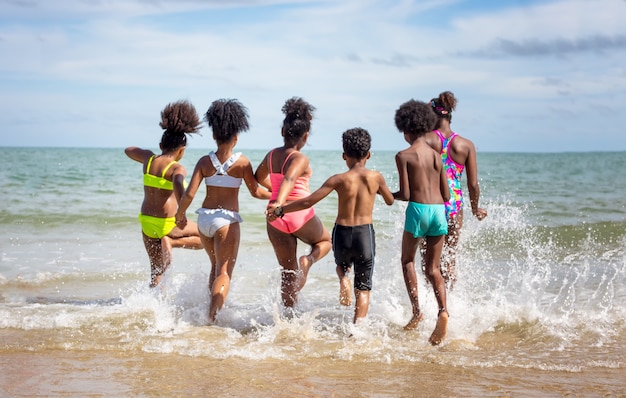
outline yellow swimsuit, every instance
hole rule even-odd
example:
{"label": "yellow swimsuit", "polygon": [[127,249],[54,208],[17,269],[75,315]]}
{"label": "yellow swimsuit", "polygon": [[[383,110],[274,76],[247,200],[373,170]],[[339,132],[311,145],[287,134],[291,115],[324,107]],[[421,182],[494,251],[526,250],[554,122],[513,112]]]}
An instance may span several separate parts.
{"label": "yellow swimsuit", "polygon": [[[163,218],[145,215],[140,213],[138,217],[141,224],[143,233],[150,238],[156,238],[160,239],[170,233],[176,226],[174,217]],[[165,174],[170,167],[177,162],[173,161],[164,168],[161,177],[149,174],[151,163],[155,156],[152,156],[149,160],[146,168],[146,172],[143,177],[144,181],[144,186],[171,191],[173,190],[173,182],[165,179]]]}

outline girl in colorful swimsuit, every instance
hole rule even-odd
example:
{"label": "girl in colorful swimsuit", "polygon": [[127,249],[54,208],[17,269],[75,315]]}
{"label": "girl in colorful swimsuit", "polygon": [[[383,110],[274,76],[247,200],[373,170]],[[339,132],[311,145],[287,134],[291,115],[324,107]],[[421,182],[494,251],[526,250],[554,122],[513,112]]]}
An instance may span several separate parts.
{"label": "girl in colorful swimsuit", "polygon": [[457,278],[456,271],[456,253],[463,221],[463,194],[461,181],[464,170],[467,170],[467,185],[469,193],[472,213],[479,221],[487,217],[487,211],[479,206],[480,187],[479,187],[475,145],[469,140],[452,131],[450,127],[452,112],[456,109],[457,100],[452,92],[446,91],[441,93],[438,97],[431,100],[431,106],[438,118],[435,130],[426,134],[426,142],[440,154],[447,174],[447,180],[449,185],[451,198],[445,204],[448,223],[448,232],[444,246],[444,254],[442,260],[442,271],[447,284],[452,287]]}
{"label": "girl in colorful swimsuit", "polygon": [[[301,98],[295,97],[286,101],[282,109],[285,116],[281,132],[285,144],[270,151],[259,165],[255,173],[257,180],[266,186],[270,186],[272,193],[269,203],[274,206],[281,206],[292,201],[310,196],[309,182],[312,172],[308,157],[300,152],[307,141],[315,108]],[[331,235],[311,208],[286,214],[282,217],[267,222],[267,232],[282,270],[281,275],[281,291],[282,301],[285,307],[293,307],[297,301],[299,291],[304,287],[309,269],[316,262],[326,255],[331,249]],[[297,243],[298,239],[312,247],[310,253],[297,258]]]}
{"label": "girl in colorful swimsuit", "polygon": [[175,215],[179,200],[183,194],[186,170],[178,161],[183,157],[186,146],[186,135],[197,132],[201,125],[199,118],[193,105],[186,101],[179,101],[167,105],[161,113],[160,126],[165,130],[160,141],[161,155],[156,155],[150,150],[134,147],[125,148],[125,152],[128,157],[143,164],[144,198],[139,216],[144,244],[150,261],[151,269],[150,287],[156,287],[161,281],[172,260],[172,247],[196,249],[202,248],[196,224],[191,223],[183,228],[177,228],[175,221]]}
{"label": "girl in colorful swimsuit", "polygon": [[189,222],[185,214],[203,180],[207,188],[206,195],[201,208],[195,211],[198,215],[198,227],[201,239],[212,265],[209,280],[209,288],[211,299],[208,314],[209,323],[215,323],[217,313],[222,307],[227,297],[240,243],[240,224],[243,220],[239,214],[239,203],[238,199],[239,189],[243,180],[253,197],[267,200],[270,196],[268,191],[259,185],[255,179],[250,161],[239,152],[233,153],[234,148],[238,141],[238,134],[249,129],[247,109],[235,99],[221,99],[213,102],[205,115],[205,119],[213,132],[213,137],[217,144],[217,150],[201,158],[196,164],[191,181],[180,202],[176,216],[177,225],[183,229]]}

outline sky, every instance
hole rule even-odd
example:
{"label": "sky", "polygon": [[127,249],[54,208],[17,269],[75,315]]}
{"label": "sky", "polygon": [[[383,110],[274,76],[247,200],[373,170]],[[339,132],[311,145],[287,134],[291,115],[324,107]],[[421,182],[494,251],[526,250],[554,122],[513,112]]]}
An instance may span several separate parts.
{"label": "sky", "polygon": [[[479,152],[626,151],[626,0],[396,0],[0,0],[0,146],[79,147],[124,147],[134,145],[157,150],[161,135],[160,112],[168,103],[183,99],[193,102],[201,118],[214,99],[236,98],[249,109],[251,130],[240,135],[238,149],[267,149],[281,145],[282,106],[289,97],[302,97],[317,108],[306,150],[341,150],[341,132],[353,127],[366,128],[372,136],[372,150],[400,150],[408,146],[394,124],[395,109],[410,99],[427,101],[444,91],[452,91],[459,101],[451,122],[453,130],[473,141]],[[215,144],[205,122],[201,137],[189,139],[189,148],[215,148]]]}

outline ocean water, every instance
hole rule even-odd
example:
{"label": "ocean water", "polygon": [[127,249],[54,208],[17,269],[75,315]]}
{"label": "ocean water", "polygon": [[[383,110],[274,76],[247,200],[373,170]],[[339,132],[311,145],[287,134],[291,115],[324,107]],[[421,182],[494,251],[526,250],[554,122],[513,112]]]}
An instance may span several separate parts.
{"label": "ocean water", "polygon": [[[338,305],[338,284],[331,253],[313,267],[293,317],[284,317],[280,302],[280,270],[266,235],[263,211],[266,204],[241,189],[242,240],[230,292],[216,326],[207,326],[209,260],[205,252],[177,249],[162,289],[148,289],[149,267],[136,217],[142,199],[141,166],[127,158],[121,149],[0,148],[2,196],[0,207],[0,396],[204,396],[208,394],[247,396],[382,396],[626,396],[626,181],[619,171],[626,168],[626,152],[537,154],[478,153],[481,204],[490,215],[480,223],[467,210],[458,259],[459,281],[448,295],[449,333],[442,347],[432,347],[426,342],[435,324],[437,308],[432,291],[420,273],[419,295],[425,319],[416,332],[402,331],[411,313],[400,265],[400,245],[405,204],[400,201],[389,207],[379,198],[375,207],[374,221],[377,237],[377,253],[369,314],[364,324],[352,325],[353,309]],[[347,168],[338,151],[306,151],[313,167],[312,190],[328,177]],[[374,151],[367,166],[382,172],[392,190],[398,189],[393,152]],[[336,198],[333,194],[316,206],[316,212],[330,230],[336,213]],[[190,175],[197,159],[209,150],[191,147],[182,161]],[[255,167],[267,151],[244,150]],[[205,190],[201,188],[187,215],[200,206]]]}

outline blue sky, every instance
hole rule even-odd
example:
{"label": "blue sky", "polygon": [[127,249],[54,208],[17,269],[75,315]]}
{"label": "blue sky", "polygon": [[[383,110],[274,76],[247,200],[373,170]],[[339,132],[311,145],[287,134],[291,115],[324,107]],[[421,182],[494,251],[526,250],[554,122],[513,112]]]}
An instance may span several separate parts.
{"label": "blue sky", "polygon": [[[341,133],[351,127],[364,127],[373,135],[373,150],[398,150],[406,146],[392,119],[399,105],[412,98],[428,101],[443,91],[452,90],[459,100],[452,124],[453,130],[473,140],[480,152],[545,152],[626,150],[626,0],[501,1],[453,0],[323,0],[317,1],[189,0],[0,0],[0,108],[3,124],[0,146],[124,147],[134,145],[158,149],[160,112],[166,104],[183,98],[191,101],[201,115],[216,98],[236,98],[249,108],[251,129],[240,137],[239,149],[265,149],[280,145],[281,106],[287,98],[301,96],[317,107],[308,149],[341,149]],[[207,127],[202,136],[190,140],[190,147],[215,147]]]}

